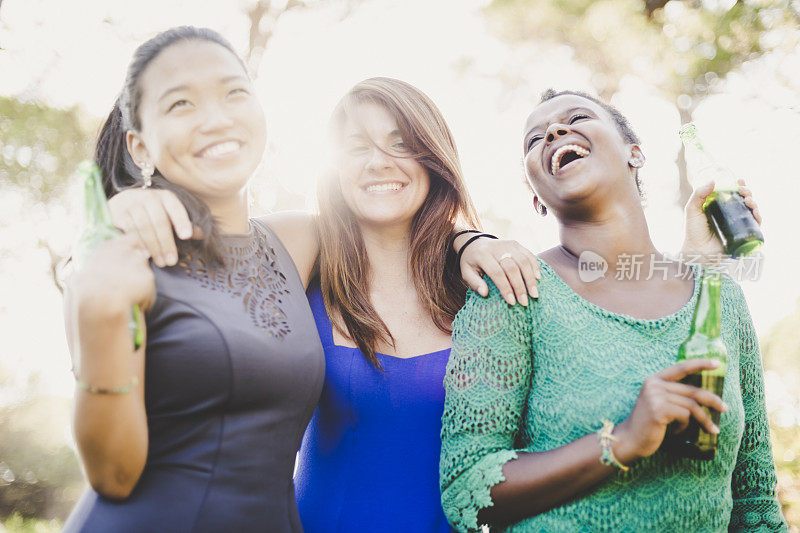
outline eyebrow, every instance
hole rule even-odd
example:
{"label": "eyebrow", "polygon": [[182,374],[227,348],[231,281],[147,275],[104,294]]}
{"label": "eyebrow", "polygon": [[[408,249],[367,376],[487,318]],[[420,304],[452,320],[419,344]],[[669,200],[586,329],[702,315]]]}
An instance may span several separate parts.
{"label": "eyebrow", "polygon": [[[190,89],[189,85],[181,84],[182,85],[175,86],[168,89],[160,96],[158,100],[159,102],[166,98],[169,95],[175,92],[186,90]],[[245,76],[239,75],[231,75],[220,79],[219,82],[221,84],[225,84],[235,80],[246,80]]]}
{"label": "eyebrow", "polygon": [[[585,111],[596,115],[596,113],[590,109],[583,106],[576,106],[578,107],[573,107],[565,111],[564,115],[568,115],[576,111]],[[536,130],[541,128],[542,124],[540,123],[531,128],[525,133],[524,138],[524,142],[526,142],[531,133]]]}
{"label": "eyebrow", "polygon": [[[358,139],[363,138],[371,138],[366,133],[361,131],[359,131],[350,134],[346,137],[349,139],[358,138]],[[390,131],[387,137],[398,136],[402,137],[402,133],[397,129]]]}

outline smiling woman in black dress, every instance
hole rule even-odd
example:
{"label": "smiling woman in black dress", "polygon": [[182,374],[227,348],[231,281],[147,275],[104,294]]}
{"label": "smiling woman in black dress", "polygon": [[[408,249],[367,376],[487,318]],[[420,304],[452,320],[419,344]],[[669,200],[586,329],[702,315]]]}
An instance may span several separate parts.
{"label": "smiling woman in black dress", "polygon": [[[242,63],[225,40],[213,31],[185,27],[169,30],[142,45],[135,53],[122,95],[102,131],[96,154],[109,190],[151,180],[154,188],[169,188],[180,196],[207,237],[197,245],[182,244],[177,265],[151,268],[134,237],[124,236],[105,243],[73,278],[68,291],[67,319],[78,387],[74,422],[77,445],[91,486],[65,525],[65,531],[170,531],[302,532],[294,497],[292,470],[300,439],[318,400],[324,374],[323,354],[301,280],[290,253],[264,220],[248,218],[246,185],[262,157],[265,141],[265,119]],[[127,323],[132,304],[146,307],[146,344],[134,353]]]}

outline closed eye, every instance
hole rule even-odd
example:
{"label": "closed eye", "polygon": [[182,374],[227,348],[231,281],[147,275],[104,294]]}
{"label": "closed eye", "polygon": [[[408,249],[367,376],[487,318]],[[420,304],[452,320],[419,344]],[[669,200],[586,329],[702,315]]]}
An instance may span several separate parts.
{"label": "closed eye", "polygon": [[366,153],[369,149],[369,146],[365,145],[354,145],[347,148],[347,152],[352,155],[358,155]]}
{"label": "closed eye", "polygon": [[540,141],[543,137],[540,135],[535,135],[530,138],[527,143],[526,148],[526,152],[531,150],[536,143]]}
{"label": "closed eye", "polygon": [[578,114],[574,116],[569,120],[569,124],[572,124],[580,120],[587,119],[591,118],[587,115],[583,114]]}
{"label": "closed eye", "polygon": [[228,96],[240,94],[249,95],[249,91],[243,88],[235,88],[228,92]]}

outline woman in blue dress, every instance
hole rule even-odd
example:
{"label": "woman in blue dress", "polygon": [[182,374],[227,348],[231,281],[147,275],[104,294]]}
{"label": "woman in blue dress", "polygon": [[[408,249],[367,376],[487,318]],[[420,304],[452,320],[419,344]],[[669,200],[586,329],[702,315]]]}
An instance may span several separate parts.
{"label": "woman in blue dress", "polygon": [[[438,500],[439,433],[444,395],[442,381],[450,350],[450,322],[463,303],[464,293],[453,255],[442,253],[459,220],[477,227],[478,221],[465,189],[453,136],[435,105],[421,91],[402,81],[377,77],[359,83],[346,94],[334,111],[331,123],[337,170],[320,180],[318,193],[320,213],[320,277],[309,291],[309,299],[326,355],[326,380],[319,406],[304,436],[294,483],[305,531],[407,531],[442,532],[450,530]],[[346,272],[337,265],[348,264]]]}

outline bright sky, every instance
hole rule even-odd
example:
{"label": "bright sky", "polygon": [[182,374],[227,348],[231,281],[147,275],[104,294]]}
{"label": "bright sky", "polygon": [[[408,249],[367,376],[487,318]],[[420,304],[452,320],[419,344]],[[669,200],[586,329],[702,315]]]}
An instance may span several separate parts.
{"label": "bright sky", "polygon": [[[438,104],[455,133],[470,190],[489,230],[525,243],[537,252],[556,242],[554,220],[534,218],[520,163],[520,134],[523,121],[540,92],[549,87],[591,89],[589,70],[574,63],[568,48],[544,45],[512,48],[488,34],[478,10],[482,0],[372,0],[342,22],[340,7],[290,13],[281,19],[261,64],[257,86],[267,114],[270,143],[266,174],[277,176],[282,185],[313,200],[314,181],[323,163],[325,122],[337,99],[355,82],[375,74],[400,78],[420,87]],[[80,105],[98,118],[108,111],[122,83],[126,64],[135,46],[158,31],[179,24],[207,25],[223,33],[243,52],[247,42],[246,1],[122,0],[4,0],[0,17],[0,93],[37,99],[56,106]],[[777,82],[778,76],[800,77],[800,52],[788,57],[770,57],[731,77],[724,94],[709,98],[696,112],[696,122],[710,149],[751,184],[765,219],[764,271],[760,280],[742,283],[760,336],[798,304],[800,285],[794,271],[799,258],[795,213],[796,169],[788,163],[800,144],[800,102]],[[0,367],[12,372],[9,383],[21,388],[29,376],[38,374],[43,389],[68,396],[71,391],[59,296],[48,276],[49,257],[34,245],[40,237],[63,249],[71,242],[76,204],[49,211],[24,207],[20,198],[0,197],[0,336],[3,340]],[[682,237],[682,212],[674,203],[679,119],[675,108],[637,78],[628,77],[613,102],[625,112],[644,141],[647,163],[642,172],[649,197],[647,212],[654,238],[663,251],[678,251]],[[276,184],[261,176],[253,182],[262,205],[270,205]],[[529,72],[526,85],[510,88],[502,82],[504,73]],[[0,406],[14,392],[0,389]]]}

